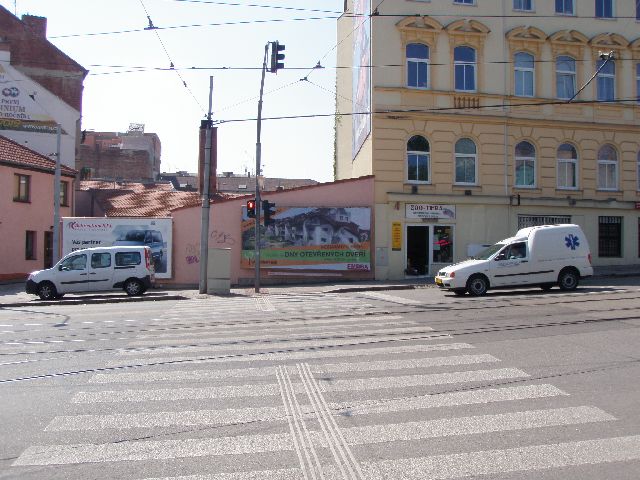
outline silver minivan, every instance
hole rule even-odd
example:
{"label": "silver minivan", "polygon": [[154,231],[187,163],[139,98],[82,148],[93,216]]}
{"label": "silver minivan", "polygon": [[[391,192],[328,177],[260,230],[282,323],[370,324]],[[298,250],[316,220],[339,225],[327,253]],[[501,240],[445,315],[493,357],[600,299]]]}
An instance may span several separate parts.
{"label": "silver minivan", "polygon": [[43,300],[60,299],[65,293],[75,293],[122,290],[131,296],[141,295],[154,284],[155,278],[151,249],[144,246],[120,246],[112,247],[93,248],[77,250],[66,255],[55,265],[51,268],[30,273],[25,288],[27,293],[38,295]]}

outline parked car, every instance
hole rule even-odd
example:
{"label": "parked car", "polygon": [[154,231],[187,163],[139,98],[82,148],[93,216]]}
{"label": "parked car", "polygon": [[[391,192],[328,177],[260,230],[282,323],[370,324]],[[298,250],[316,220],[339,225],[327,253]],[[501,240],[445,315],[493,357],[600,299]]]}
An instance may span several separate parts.
{"label": "parked car", "polygon": [[141,295],[154,284],[155,278],[151,249],[149,247],[131,246],[111,247],[93,248],[77,250],[64,256],[58,263],[51,268],[31,273],[28,277],[25,288],[27,293],[38,295],[43,300],[60,299],[65,293],[73,293],[123,290],[130,296]]}
{"label": "parked car", "polygon": [[164,255],[164,246],[162,234],[159,230],[129,230],[118,238],[113,244],[115,246],[147,246],[151,249],[152,257],[155,262],[160,263]]}
{"label": "parked car", "polygon": [[527,286],[539,286],[546,291],[557,285],[561,289],[567,291],[576,289],[581,279],[593,275],[589,245],[583,230],[577,225],[565,224],[530,227],[519,230],[515,236],[501,241],[468,260],[441,269],[435,278],[436,285],[461,295],[467,292],[474,296],[484,295],[489,288],[509,288]]}

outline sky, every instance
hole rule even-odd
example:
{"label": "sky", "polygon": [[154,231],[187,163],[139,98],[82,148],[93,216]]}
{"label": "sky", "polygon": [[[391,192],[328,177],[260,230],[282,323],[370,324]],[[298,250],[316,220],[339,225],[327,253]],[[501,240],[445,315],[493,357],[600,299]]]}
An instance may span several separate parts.
{"label": "sky", "polygon": [[[125,132],[131,123],[143,123],[147,133],[157,133],[162,143],[161,168],[163,172],[187,171],[197,173],[198,129],[208,110],[210,75],[213,79],[212,119],[218,123],[218,172],[255,173],[256,127],[261,70],[265,45],[272,40],[285,45],[285,69],[265,76],[262,133],[262,173],[268,177],[299,178],[333,181],[333,135],[335,103],[336,23],[343,6],[343,0],[128,0],[0,0],[0,4],[19,17],[25,14],[47,17],[47,36],[50,41],[90,72],[84,83],[82,128],[88,130]],[[267,119],[271,117],[306,115],[320,115],[306,119]],[[319,62],[325,69],[312,69]],[[156,29],[144,30],[151,22]]]}

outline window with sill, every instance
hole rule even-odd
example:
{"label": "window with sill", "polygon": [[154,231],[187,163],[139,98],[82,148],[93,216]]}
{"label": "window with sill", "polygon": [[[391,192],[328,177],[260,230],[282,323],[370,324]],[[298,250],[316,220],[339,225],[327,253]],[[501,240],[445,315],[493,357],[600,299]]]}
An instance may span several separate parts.
{"label": "window with sill", "polygon": [[14,174],[14,195],[13,200],[19,202],[30,202],[30,175]]}
{"label": "window with sill", "polygon": [[515,77],[514,81],[515,87],[515,95],[522,97],[534,97],[534,67],[535,63],[533,55],[522,52],[515,53],[514,64],[514,73]]}
{"label": "window with sill", "polygon": [[622,257],[622,217],[618,216],[600,216],[599,219],[598,244],[598,253],[599,257]]}
{"label": "window with sill", "polygon": [[514,10],[523,11],[533,11],[533,0],[513,0],[513,8]]}
{"label": "window with sill", "polygon": [[574,58],[567,56],[559,56],[556,60],[556,90],[558,98],[567,100],[573,98],[576,92],[576,62]]}
{"label": "window with sill", "polygon": [[575,15],[574,6],[574,0],[555,0],[555,11],[557,14],[568,15]]}
{"label": "window with sill", "polygon": [[407,44],[406,50],[407,68],[407,83],[408,87],[426,89],[429,87],[429,65],[430,51],[428,46],[416,43]]}
{"label": "window with sill", "polygon": [[466,137],[457,141],[455,145],[455,184],[474,185],[477,183],[477,151],[475,143]]}
{"label": "window with sill", "polygon": [[570,144],[566,143],[559,146],[557,153],[557,186],[561,189],[576,189],[578,186],[577,181],[578,159],[576,148]]}
{"label": "window with sill", "polygon": [[36,260],[36,244],[37,232],[28,230],[27,229],[25,237],[25,260]]}
{"label": "window with sill", "polygon": [[598,18],[613,18],[613,10],[614,6],[613,4],[613,0],[595,0],[595,16]]}
{"label": "window with sill", "polygon": [[475,5],[475,0],[454,0],[453,4]]}
{"label": "window with sill", "polygon": [[618,186],[618,157],[616,149],[610,145],[605,145],[598,150],[597,165],[597,179],[598,183],[597,188],[600,190],[617,190]]}
{"label": "window with sill", "polygon": [[428,183],[430,180],[429,169],[430,171],[430,147],[428,141],[422,136],[417,135],[412,137],[407,144],[407,178],[408,182],[421,183]]}
{"label": "window with sill", "polygon": [[60,205],[63,206],[69,206],[68,187],[68,182],[64,181],[60,181]]}
{"label": "window with sill", "polygon": [[455,88],[456,91],[467,92],[476,92],[476,50],[467,46],[459,46],[454,49],[454,66]]}
{"label": "window with sill", "polygon": [[535,180],[536,174],[536,154],[535,147],[530,143],[526,141],[519,142],[515,149],[515,186],[518,187],[533,188],[536,184]]}
{"label": "window with sill", "polygon": [[615,91],[616,71],[615,62],[612,60],[605,60],[599,59],[595,68],[601,69],[597,75],[597,81],[596,85],[597,91],[597,101],[615,101]]}

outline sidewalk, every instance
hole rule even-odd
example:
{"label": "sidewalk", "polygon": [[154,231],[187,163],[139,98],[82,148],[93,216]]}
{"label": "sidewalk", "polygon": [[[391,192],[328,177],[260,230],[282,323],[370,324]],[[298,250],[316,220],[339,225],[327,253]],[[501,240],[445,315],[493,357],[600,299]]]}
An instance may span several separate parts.
{"label": "sidewalk", "polygon": [[[78,304],[132,302],[174,300],[184,300],[196,298],[208,298],[207,294],[199,294],[198,289],[174,289],[166,288],[149,290],[146,294],[140,297],[129,297],[122,292],[106,292],[98,294],[69,294],[61,301],[44,302],[34,295],[27,294],[24,290],[24,282],[16,283],[0,284],[0,308],[9,307],[61,304]],[[267,285],[260,288],[262,294],[287,294],[340,293],[363,291],[413,289],[430,287],[434,284],[432,276],[391,281],[375,281],[289,285]],[[631,265],[604,267],[594,267],[594,278],[640,277],[640,265]],[[253,287],[231,288],[230,296],[251,296],[255,294]]]}

